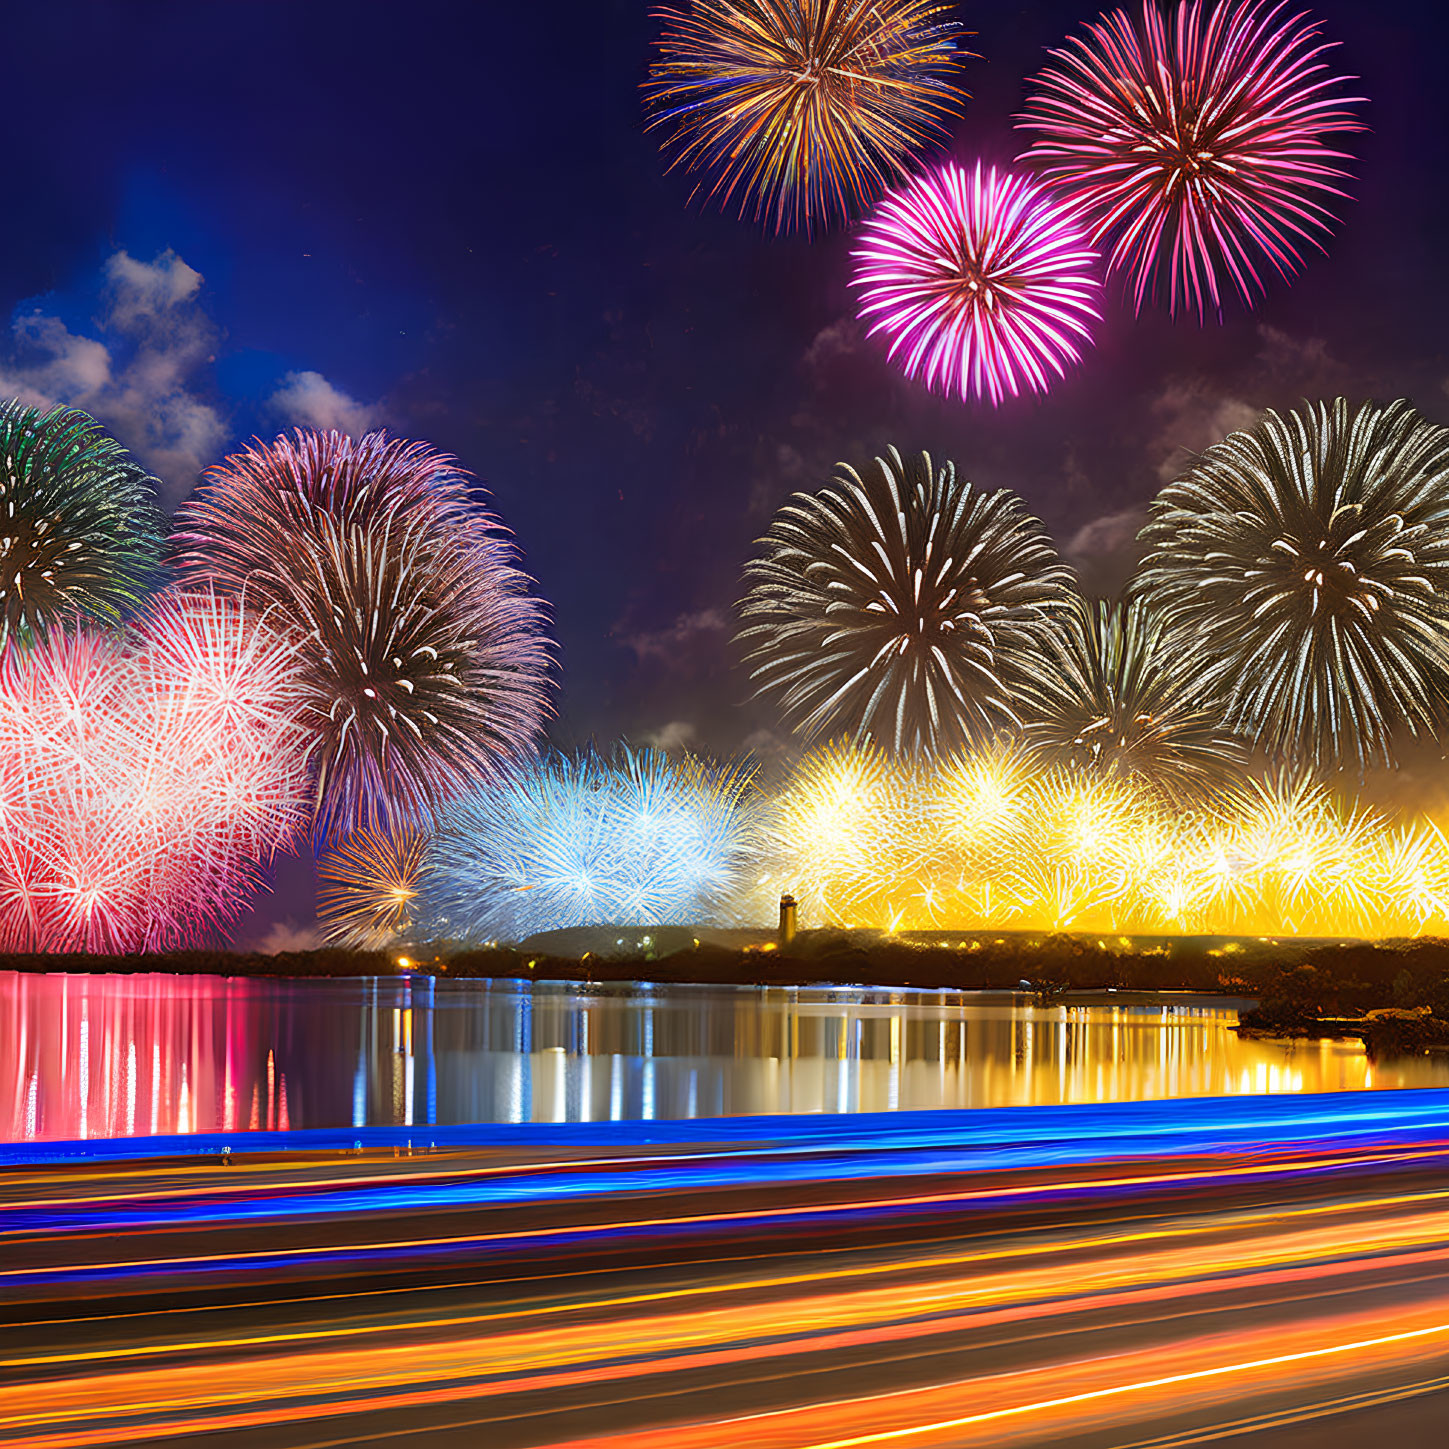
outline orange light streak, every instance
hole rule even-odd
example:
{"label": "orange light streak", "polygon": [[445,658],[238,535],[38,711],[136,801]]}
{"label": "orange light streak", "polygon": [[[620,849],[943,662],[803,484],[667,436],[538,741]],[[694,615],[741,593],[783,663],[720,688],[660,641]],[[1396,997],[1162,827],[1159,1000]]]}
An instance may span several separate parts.
{"label": "orange light streak", "polygon": [[[324,1393],[369,1394],[369,1401],[394,1403],[410,1384],[465,1380],[427,1391],[430,1403],[648,1376],[672,1371],[921,1338],[987,1326],[1181,1298],[1195,1281],[1205,1293],[1360,1275],[1368,1269],[1449,1262],[1443,1213],[1425,1212],[1387,1223],[1332,1225],[1220,1244],[1196,1244],[1078,1264],[1067,1293],[1056,1265],[910,1286],[892,1284],[829,1295],[816,1293],[772,1302],[594,1322],[391,1346],[383,1355],[373,1346],[230,1361],[222,1384],[211,1362],[71,1378],[58,1405],[53,1382],[0,1389],[0,1430],[9,1434],[55,1425],[184,1409],[215,1426],[215,1416],[231,1405],[269,1401],[279,1414],[311,1418],[310,1406],[294,1401]],[[239,1339],[201,1339],[168,1347],[171,1354],[288,1344],[342,1336],[305,1330]],[[454,1319],[423,1319],[391,1331],[427,1333],[457,1325]],[[79,1432],[70,1443],[107,1442]],[[149,1426],[137,1425],[133,1438],[152,1437]],[[638,1360],[641,1344],[648,1344],[650,1357]],[[495,1382],[478,1384],[479,1375],[497,1376]]]}
{"label": "orange light streak", "polygon": [[[1411,1361],[1442,1353],[1449,1336],[1449,1301],[1440,1301],[1427,1310],[1400,1318],[1366,1314],[1340,1318],[1327,1328],[1265,1329],[1238,1336],[1221,1335],[1192,1340],[1168,1350],[1150,1349],[939,1385],[930,1388],[814,1403],[786,1410],[637,1433],[572,1440],[556,1449],[716,1449],[721,1442],[767,1449],[860,1449],[869,1445],[937,1442],[954,1446],[991,1441],[990,1430],[1014,1421],[1021,1433],[1074,1433],[1087,1426],[1072,1421],[1067,1411],[1166,1390],[1263,1375],[1298,1364],[1341,1373],[1330,1361],[1354,1353],[1361,1370],[1367,1357],[1392,1358],[1390,1351],[1412,1345]],[[907,1418],[969,1395],[974,1399],[992,1398],[1008,1400],[975,1412],[849,1433],[846,1426],[867,1416]],[[1021,1397],[1065,1380],[1090,1384],[1073,1392]],[[1241,1398],[1251,1386],[1240,1382],[1228,1387],[1233,1399]],[[1171,1365],[1192,1363],[1195,1355],[1209,1361],[1164,1372]],[[822,1422],[837,1425],[828,1438],[819,1437]],[[1052,1424],[1021,1424],[1034,1416],[1053,1419]],[[1290,1344],[1285,1352],[1263,1353],[1263,1347]],[[1146,1403],[1128,1407],[1127,1416],[1143,1414]],[[987,1430],[987,1435],[961,1436],[971,1429]],[[1257,1347],[1257,1357],[1236,1357]]]}

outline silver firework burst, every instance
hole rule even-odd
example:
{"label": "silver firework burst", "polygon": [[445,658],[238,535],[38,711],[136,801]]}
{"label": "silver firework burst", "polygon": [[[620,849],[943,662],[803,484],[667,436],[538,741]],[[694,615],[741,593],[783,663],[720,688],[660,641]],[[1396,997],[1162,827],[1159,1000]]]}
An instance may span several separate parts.
{"label": "silver firework burst", "polygon": [[1011,687],[1047,618],[1071,597],[1071,577],[1041,525],[1011,491],[985,492],[958,478],[952,462],[937,468],[925,452],[906,460],[892,447],[861,474],[842,464],[835,480],[815,495],[797,494],[779,511],[744,574],[748,590],[740,605],[747,661],[760,693],[774,696],[791,725],[809,739],[828,733],[873,740],[899,755],[929,756],[987,740],[1017,723]]}
{"label": "silver firework burst", "polygon": [[1045,762],[1104,777],[1127,779],[1147,786],[1174,804],[1182,804],[1223,786],[1245,762],[1243,744],[1224,729],[1177,653],[1165,646],[1162,628],[1143,602],[1076,602],[1043,632],[1037,664],[1024,678],[1017,692],[1027,747]]}
{"label": "silver firework burst", "polygon": [[1449,627],[1449,430],[1428,423],[1406,403],[1349,405],[1343,398],[1285,413],[1266,412],[1255,426],[1214,444],[1154,502],[1142,539],[1146,548],[1136,590],[1157,609],[1183,666],[1211,687],[1226,723],[1293,768],[1391,763],[1395,730],[1435,734],[1446,722]]}

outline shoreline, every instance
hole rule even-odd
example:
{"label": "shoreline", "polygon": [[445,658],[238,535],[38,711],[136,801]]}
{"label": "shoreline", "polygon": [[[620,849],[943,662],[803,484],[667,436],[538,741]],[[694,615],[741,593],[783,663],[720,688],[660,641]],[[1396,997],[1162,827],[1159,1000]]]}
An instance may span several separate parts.
{"label": "shoreline", "polygon": [[565,930],[534,938],[518,947],[423,952],[325,949],[272,955],[217,950],[128,955],[0,955],[0,972],[75,974],[158,974],[296,980],[417,975],[460,980],[518,980],[581,986],[623,984],[838,990],[1001,992],[1047,1005],[1139,1005],[1232,1003],[1244,1034],[1269,1039],[1360,1038],[1372,1054],[1425,1052],[1449,1045],[1449,941],[1429,938],[1375,943],[1281,938],[1137,937],[992,931],[893,934],[866,930],[807,930],[782,947],[765,932],[658,927]]}
{"label": "shoreline", "polygon": [[510,979],[588,983],[643,981],[660,984],[774,987],[831,986],[1018,992],[1057,998],[1066,993],[1192,993],[1267,1001],[1293,993],[1297,1012],[1316,1004],[1314,1015],[1356,1015],[1377,1006],[1420,1004],[1402,998],[1431,994],[1442,983],[1449,1006],[1449,940],[1428,938],[1377,942],[1331,941],[1309,938],[1139,937],[1078,933],[975,931],[892,933],[866,929],[804,929],[786,946],[765,931],[660,926],[656,928],[578,928],[548,933],[515,946],[358,949],[328,947],[272,954],[216,948],[140,953],[0,953],[0,971],[53,974],[174,974],[266,979],[422,975],[459,979]]}

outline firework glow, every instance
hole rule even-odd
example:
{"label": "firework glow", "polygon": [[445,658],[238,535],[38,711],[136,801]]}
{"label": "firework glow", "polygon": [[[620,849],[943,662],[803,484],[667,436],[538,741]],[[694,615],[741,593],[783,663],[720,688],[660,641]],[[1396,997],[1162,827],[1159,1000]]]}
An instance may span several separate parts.
{"label": "firework glow", "polygon": [[417,442],[298,430],[296,436],[253,446],[211,470],[198,494],[180,509],[175,542],[182,575],[247,601],[294,640],[301,665],[319,824],[345,831],[426,821],[440,805],[529,750],[547,712],[550,651],[543,632],[544,614],[494,516],[475,503],[456,461]]}
{"label": "firework glow", "polygon": [[1449,636],[1449,430],[1426,423],[1406,402],[1353,408],[1340,399],[1280,415],[1269,410],[1256,425],[1206,449],[1183,477],[1159,494],[1142,537],[1146,552],[1135,588],[1162,617],[1170,650],[1211,689],[1224,724],[1294,768],[1391,762],[1396,729],[1434,736],[1446,718],[1445,641]]}
{"label": "firework glow", "polygon": [[807,230],[853,215],[876,200],[891,182],[907,176],[914,153],[934,142],[944,142],[966,98],[954,83],[967,55],[955,46],[962,29],[944,6],[924,0],[693,0],[685,10],[662,9],[658,53],[644,85],[650,128],[660,129],[673,167],[706,173],[709,198],[778,231]]}
{"label": "firework glow", "polygon": [[1343,197],[1346,153],[1326,146],[1324,136],[1364,129],[1349,108],[1362,99],[1343,94],[1344,80],[1329,69],[1319,25],[1305,13],[1287,14],[1283,3],[1206,3],[1182,0],[1168,13],[1155,0],[1144,0],[1139,18],[1117,9],[1086,26],[1033,81],[1018,127],[1036,135],[1024,158],[1042,179],[1080,209],[1096,243],[1105,246],[1109,272],[1123,277],[1136,309],[1165,286],[1170,311],[1221,312],[1225,291],[1251,307],[1271,273],[1288,280],[1301,268],[1304,245],[1319,248],[1335,221],[1330,204]]}
{"label": "firework glow", "polygon": [[53,634],[27,651],[11,643],[0,662],[0,941],[5,949],[115,951],[167,948],[192,943],[239,917],[256,882],[256,865],[296,843],[306,818],[305,734],[296,721],[297,696],[293,650],[238,604],[215,595],[166,592],[156,597],[131,637],[124,640],[84,628]]}
{"label": "firework glow", "polygon": [[139,607],[159,568],[162,545],[161,521],[155,498],[155,480],[87,414],[67,407],[45,412],[13,400],[0,406],[0,503],[7,519],[0,541],[0,647],[12,639],[26,645],[44,637],[54,627],[85,618],[114,626]]}
{"label": "firework glow", "polygon": [[1091,340],[1090,324],[1100,318],[1097,255],[1072,212],[1028,178],[977,165],[969,171],[950,163],[930,174],[913,178],[887,197],[864,224],[854,254],[859,316],[889,341],[889,356],[911,377],[938,391],[997,404],[1022,392],[1045,392],[1079,357]]}
{"label": "firework glow", "polygon": [[751,919],[764,920],[782,889],[796,894],[803,918],[814,924],[889,929],[1017,929],[1159,934],[1397,937],[1449,931],[1449,841],[1428,819],[1398,826],[1315,785],[1245,782],[1216,794],[1200,810],[1176,810],[1139,782],[1038,767],[1023,751],[1000,749],[930,763],[894,761],[873,747],[829,746],[811,753],[770,806],[767,868],[755,883]]}
{"label": "firework glow", "polygon": [[719,917],[730,904],[755,841],[749,770],[720,769],[691,758],[674,760],[659,750],[619,750],[613,757],[548,755],[498,785],[482,789],[453,807],[437,832],[422,879],[430,927],[440,937],[468,941],[519,940],[539,932],[575,925],[702,923]]}
{"label": "firework glow", "polygon": [[951,462],[937,468],[924,452],[905,461],[893,447],[862,474],[840,464],[836,480],[816,495],[797,494],[779,511],[744,576],[749,589],[739,608],[745,625],[739,636],[759,692],[774,696],[791,724],[807,738],[844,730],[904,754],[933,753],[988,739],[1017,718],[1010,696],[1010,675],[1024,664],[1046,619],[1069,599],[1070,576],[1040,524],[1009,491],[985,492],[958,478]]}

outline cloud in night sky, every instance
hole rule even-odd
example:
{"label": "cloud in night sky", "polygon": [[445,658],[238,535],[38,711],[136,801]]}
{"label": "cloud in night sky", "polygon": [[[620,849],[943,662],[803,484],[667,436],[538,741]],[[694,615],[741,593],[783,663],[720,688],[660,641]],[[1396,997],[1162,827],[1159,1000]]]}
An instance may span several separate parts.
{"label": "cloud in night sky", "polygon": [[648,730],[641,733],[640,740],[643,744],[664,750],[687,749],[696,744],[698,733],[697,725],[688,720],[679,719],[670,721],[656,730]]}
{"label": "cloud in night sky", "polygon": [[161,479],[163,503],[174,506],[192,487],[200,470],[216,460],[229,432],[220,410],[205,396],[201,374],[214,360],[219,333],[198,303],[202,276],[171,250],[147,264],[121,250],[105,262],[101,314],[96,321],[99,338],[72,332],[61,318],[38,308],[18,313],[13,324],[16,348],[12,361],[0,366],[0,392],[46,408],[67,403],[95,415]]}
{"label": "cloud in night sky", "polygon": [[[224,335],[202,305],[203,276],[171,249],[147,263],[120,249],[105,261],[94,336],[71,328],[52,306],[22,306],[13,320],[14,351],[0,363],[0,396],[12,396],[41,407],[73,405],[95,416],[160,479],[162,505],[173,508],[194,486],[202,469],[218,461],[235,436],[229,409],[217,395],[212,371]],[[378,423],[378,410],[358,402],[316,371],[290,371],[266,402],[269,421],[361,433]]]}
{"label": "cloud in night sky", "polygon": [[275,955],[287,952],[315,950],[325,944],[318,928],[311,925],[300,925],[291,917],[281,920],[272,922],[265,931],[252,942],[249,948],[265,955]]}
{"label": "cloud in night sky", "polygon": [[1151,413],[1159,422],[1157,433],[1148,444],[1149,453],[1157,458],[1156,473],[1159,482],[1165,484],[1177,478],[1192,456],[1234,431],[1250,427],[1258,417],[1261,409],[1200,379],[1176,378],[1168,381],[1151,405]]}
{"label": "cloud in night sky", "polygon": [[1149,457],[1154,458],[1158,481],[1164,485],[1181,475],[1193,456],[1231,432],[1253,426],[1265,405],[1292,406],[1298,397],[1376,396],[1383,388],[1374,374],[1340,364],[1322,338],[1294,336],[1280,329],[1261,323],[1256,330],[1258,349],[1229,389],[1201,375],[1176,375],[1168,378],[1149,406],[1158,428],[1148,444]]}
{"label": "cloud in night sky", "polygon": [[1137,537],[1147,518],[1147,507],[1142,505],[1104,514],[1083,524],[1063,545],[1062,552],[1066,560],[1076,571],[1081,589],[1089,598],[1108,598],[1118,594],[1133,574],[1141,555]]}
{"label": "cloud in night sky", "polygon": [[653,631],[638,631],[621,635],[621,642],[633,651],[638,661],[655,660],[672,670],[685,669],[698,665],[702,648],[713,652],[724,642],[733,627],[729,612],[720,608],[711,608],[697,612],[680,614],[667,628]]}
{"label": "cloud in night sky", "polygon": [[271,406],[293,425],[338,431],[357,437],[380,425],[382,421],[380,410],[375,406],[364,405],[338,388],[319,372],[307,370],[289,372],[270,400]]}

